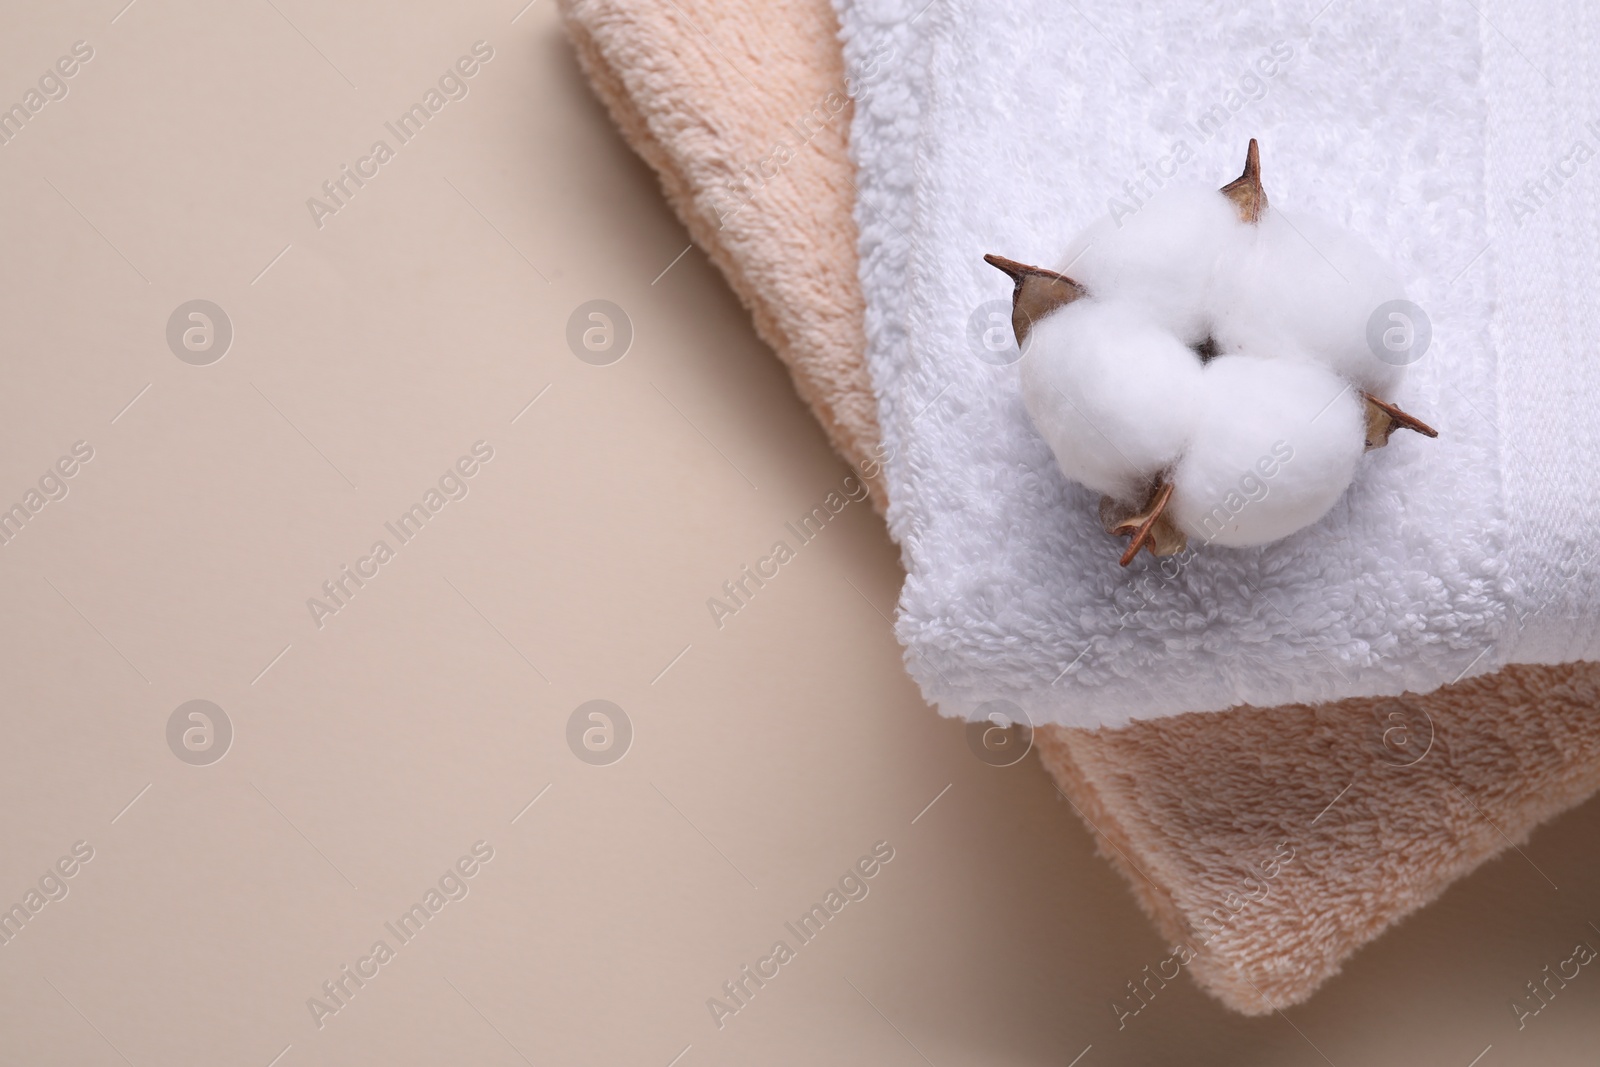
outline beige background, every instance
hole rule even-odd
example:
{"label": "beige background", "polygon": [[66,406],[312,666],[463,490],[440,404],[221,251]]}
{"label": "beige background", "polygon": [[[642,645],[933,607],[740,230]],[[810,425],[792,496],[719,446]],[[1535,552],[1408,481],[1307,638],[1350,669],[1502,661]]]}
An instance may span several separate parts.
{"label": "beige background", "polygon": [[[974,759],[958,725],[938,720],[903,675],[888,623],[899,582],[895,551],[865,504],[854,504],[718,631],[705,603],[846,475],[716,273],[687,239],[582,82],[549,2],[418,4],[114,0],[0,8],[0,104],[10,105],[80,39],[95,55],[0,153],[0,291],[7,387],[0,396],[0,506],[10,507],[79,439],[95,456],[0,552],[6,735],[0,758],[0,905],[10,907],[80,839],[95,855],[0,953],[0,1062],[7,1064],[822,1064],[1407,1064],[1593,1064],[1600,1044],[1600,967],[1589,967],[1520,1032],[1507,1003],[1582,938],[1600,948],[1600,802],[1569,814],[1364,952],[1309,1005],[1257,1021],[1230,1016],[1180,979],[1119,1031],[1108,1003],[1165,950],[1034,760],[1000,770]],[[895,848],[894,862],[720,1032],[705,1005],[879,839]],[[495,448],[464,500],[450,503],[320,630],[305,605],[478,439]],[[370,944],[477,840],[495,857],[320,1030],[305,1002]],[[375,140],[479,39],[495,57],[320,230],[304,203]],[[564,341],[568,314],[593,297],[624,307],[636,334],[625,359],[601,368],[577,360]],[[590,767],[566,746],[568,715],[593,697],[620,704],[636,734],[621,762]],[[167,317],[195,297],[217,302],[235,329],[224,359],[192,367],[167,349]],[[192,767],[167,748],[168,716],[196,697],[222,706],[236,734],[220,762]]]}

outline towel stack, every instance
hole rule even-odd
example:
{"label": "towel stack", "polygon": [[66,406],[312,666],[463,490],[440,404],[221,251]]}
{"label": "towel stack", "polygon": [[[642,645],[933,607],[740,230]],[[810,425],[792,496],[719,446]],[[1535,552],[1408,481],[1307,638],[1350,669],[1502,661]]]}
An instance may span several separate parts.
{"label": "towel stack", "polygon": [[[911,569],[898,630],[925,691],[945,712],[963,714],[991,695],[1016,698],[1044,723],[1035,735],[1042,760],[1167,940],[1192,952],[1189,974],[1230,1008],[1255,1015],[1305,999],[1361,945],[1548,818],[1600,789],[1600,665],[1520,665],[1439,686],[1509,656],[1506,636],[1529,600],[1495,568],[1506,532],[1487,508],[1426,531],[1377,529],[1360,516],[1417,479],[1416,461],[1397,451],[1323,538],[1381,538],[1402,594],[1422,598],[1426,619],[1392,649],[1299,610],[1320,580],[1360,599],[1359,568],[1319,576],[1306,562],[1329,547],[1313,539],[1285,571],[1284,561],[1254,557],[1242,573],[1268,590],[1261,631],[1298,658],[1289,670],[1251,653],[1201,685],[1156,655],[1169,633],[1141,648],[1107,644],[1057,697],[1029,680],[1076,643],[1108,642],[1112,617],[1046,603],[1020,615],[999,591],[1037,564],[1082,608],[1118,577],[1076,550],[1084,537],[1115,565],[1099,531],[1078,530],[1071,496],[1017,416],[997,367],[949,365],[971,306],[1004,288],[978,258],[987,250],[1049,261],[1060,213],[1088,221],[1090,176],[1060,190],[1060,157],[1091,157],[1136,175],[1143,150],[1104,99],[1135,95],[1146,74],[1046,3],[1014,4],[994,27],[971,13],[888,0],[842,3],[845,34],[827,0],[562,1],[582,66],[630,143],[655,169],[675,210],[745,303],[842,455],[857,468],[891,454],[887,498],[877,497]],[[1293,90],[1281,60],[1260,115],[1235,121],[1204,163],[1190,164],[1196,182],[1227,175],[1247,136],[1271,128],[1283,154],[1284,188],[1312,200],[1359,201],[1354,222],[1383,230],[1402,190],[1324,185],[1314,171],[1345,150],[1319,122],[1295,135],[1295,101],[1322,92],[1341,129],[1380,121],[1381,84],[1359,99],[1338,91],[1318,40],[1240,15],[1226,38],[1256,42],[1267,57],[1281,38],[1304,61],[1310,83]],[[1001,426],[1004,447],[978,461],[1024,472],[1014,484],[1043,503],[1015,525],[1056,530],[1045,540],[1007,547],[990,570],[952,567],[972,523],[996,522],[985,500],[940,496],[964,425]],[[1412,139],[1403,167],[1362,156],[1363,171],[1432,197],[1428,225],[1455,234],[1481,215],[1469,145],[1390,120]],[[1474,492],[1470,465],[1499,463],[1499,430],[1468,427],[1469,408],[1516,410],[1521,394],[1496,407],[1494,366],[1463,348],[1464,378],[1489,392],[1456,401],[1444,376],[1420,374],[1421,399],[1452,415],[1457,478],[1418,493]],[[1400,36],[1427,31],[1446,43],[1397,98],[1470,82],[1477,33],[1458,18],[1443,26],[1393,26]],[[1157,133],[1177,137],[1196,92],[1223,91],[1197,55],[1172,55],[1170,65],[1203,89],[1168,94]],[[1470,326],[1489,283],[1471,275],[1426,293],[1427,302]],[[1230,556],[1204,565],[1169,595],[1223,588],[1241,564]],[[979,150],[1025,194],[959,192],[984,174]],[[1587,655],[1581,641],[1551,652],[1554,627],[1534,624],[1533,660]],[[1413,163],[1431,152],[1463,153],[1434,184],[1418,177]],[[1243,698],[1323,699],[1324,703],[1218,710]],[[1477,118],[1466,105],[1439,120],[1472,135]],[[1042,91],[1021,92],[1041,63],[1060,73]],[[1544,517],[1549,541],[1574,522],[1571,510]],[[1320,31],[1337,44],[1361,35],[1325,20]],[[1527,470],[1510,470],[1514,492],[1538,494]],[[1434,269],[1429,250],[1407,245],[1404,261]],[[1560,599],[1543,618],[1564,621],[1574,606]],[[1184,38],[1183,26],[1163,26],[1164,40]],[[1049,157],[1030,153],[1055,137]],[[1447,576],[1429,589],[1430,566]]]}

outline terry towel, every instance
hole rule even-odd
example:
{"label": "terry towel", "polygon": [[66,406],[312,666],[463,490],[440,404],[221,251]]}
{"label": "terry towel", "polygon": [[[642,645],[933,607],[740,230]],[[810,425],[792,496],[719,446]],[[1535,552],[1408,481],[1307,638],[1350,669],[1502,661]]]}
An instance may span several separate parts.
{"label": "terry towel", "polygon": [[[738,23],[745,50],[737,63],[714,53],[710,64],[699,55],[708,41],[701,26],[726,23],[710,5],[690,4],[700,22],[681,6],[661,10],[644,3],[563,3],[566,25],[585,72],[631,146],[660,175],[666,199],[751,312],[757,332],[790,368],[798,391],[822,423],[835,449],[856,469],[875,472],[881,458],[876,406],[862,359],[862,295],[854,275],[856,230],[852,219],[836,207],[854,194],[849,168],[810,166],[812,152],[837,155],[847,133],[849,92],[832,25],[793,16],[816,5],[780,2],[763,18],[744,10]],[[790,60],[774,73],[760,56],[831,57],[818,68]],[[881,512],[886,502],[882,478],[866,477],[874,504]]]}
{"label": "terry towel", "polygon": [[[1600,441],[1595,235],[1595,201],[1572,190],[1526,208],[1523,184],[1582,137],[1597,64],[1583,43],[1596,16],[1549,1],[1488,12],[1498,26],[1578,24],[1573,33],[1528,32],[1543,48],[1531,60],[1502,45],[1472,5],[1411,5],[1345,0],[1317,18],[1262,0],[1155,8],[1122,0],[1090,9],[1035,0],[990,6],[906,0],[840,0],[848,64],[863,73],[886,46],[902,58],[863,97],[854,121],[868,354],[889,461],[889,521],[908,572],[897,627],[911,673],[943,714],[977,719],[990,701],[1008,701],[1036,724],[1095,726],[1192,711],[1423,692],[1512,663],[1558,663],[1600,656],[1600,483],[1591,474]],[[1410,369],[1397,402],[1440,430],[1438,441],[1406,433],[1364,459],[1354,485],[1317,525],[1257,550],[1201,547],[1178,566],[1143,555],[1128,569],[1117,566],[1122,543],[1101,531],[1095,494],[1065,481],[1021,406],[1018,369],[978,359],[971,338],[986,303],[1009,298],[1011,281],[983,262],[985,252],[1052,267],[1082,227],[1136,207],[1158,186],[1219,186],[1239,174],[1248,138],[1261,139],[1263,182],[1273,203],[1333,220],[1388,252],[1432,323],[1433,345]]]}
{"label": "terry towel", "polygon": [[[1593,715],[1600,668],[1520,668],[1450,686],[1420,701],[1349,700],[1316,708],[1250,709],[1158,719],[1115,730],[1042,729],[1036,737],[1043,761],[1164,935],[1175,944],[1206,938],[1236,887],[1285,841],[1301,862],[1283,865],[1270,894],[1234,914],[1187,969],[1198,983],[1230,1007],[1253,1014],[1269,1010],[1256,988],[1282,1006],[1304,999],[1364,942],[1506,846],[1484,818],[1521,844],[1534,824],[1577,802],[1600,785],[1600,724]],[[731,248],[720,243],[714,204],[739,161],[765,158],[793,119],[810,111],[845,77],[829,0],[684,0],[669,7],[636,0],[565,0],[562,10],[583,67],[630,143],[657,169],[675,208],[745,302],[776,320],[810,319],[818,328],[777,348],[812,406],[845,459],[872,456],[878,443],[876,407],[866,383],[860,289],[856,281],[853,170],[847,158],[843,114],[789,169],[817,196],[799,213],[787,199],[762,219],[769,232]],[[776,289],[769,272],[787,256],[794,274],[836,286],[824,295],[807,286]],[[906,54],[881,43],[865,97]],[[758,96],[729,69],[736,62],[762,86]],[[1470,810],[1455,786],[1482,809],[1483,817]]]}

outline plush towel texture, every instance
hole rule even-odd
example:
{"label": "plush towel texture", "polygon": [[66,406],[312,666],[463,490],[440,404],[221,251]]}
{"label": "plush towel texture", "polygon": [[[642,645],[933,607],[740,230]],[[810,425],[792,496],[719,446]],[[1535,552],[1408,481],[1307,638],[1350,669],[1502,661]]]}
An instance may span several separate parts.
{"label": "plush towel texture", "polygon": [[[1594,234],[1594,202],[1572,194],[1509,235],[1503,206],[1539,150],[1488,125],[1502,101],[1536,112],[1514,52],[1488,48],[1477,9],[1343,2],[1308,24],[1298,10],[1262,2],[1159,8],[1122,1],[1085,10],[1041,0],[978,7],[909,0],[841,0],[847,63],[861,63],[888,39],[904,57],[858,109],[851,140],[858,164],[868,350],[889,462],[889,519],[908,568],[898,627],[912,674],[944,714],[975,718],[986,701],[1008,699],[1037,723],[1092,725],[1235,706],[1423,692],[1513,661],[1551,662],[1600,655],[1595,594],[1597,497],[1588,473],[1597,373],[1583,353],[1595,344],[1594,259],[1571,234]],[[1273,203],[1330,219],[1386,250],[1432,323],[1433,344],[1411,368],[1397,401],[1442,431],[1437,442],[1406,433],[1364,459],[1355,484],[1323,520],[1281,542],[1253,549],[1202,548],[1174,563],[1143,556],[1126,570],[1099,523],[1096,494],[1066,482],[1021,406],[1018,368],[980,359],[973,343],[991,302],[1006,300],[1011,283],[981,259],[988,252],[1054,267],[1076,232],[1097,219],[1135,211],[1158,186],[1218,186],[1238,174],[1248,137],[1261,138],[1264,182]],[[1559,156],[1579,134],[1589,60],[1575,37],[1559,57],[1575,79],[1540,125],[1542,151]],[[1500,284],[1527,256],[1549,289]],[[901,324],[885,324],[880,309],[900,309]]]}
{"label": "plush towel texture", "polygon": [[[1421,696],[1183,715],[1095,731],[1047,728],[1038,732],[1041,758],[1098,836],[1101,851],[1123,871],[1142,905],[1178,957],[1160,970],[1170,979],[1181,964],[1199,984],[1235,1011],[1260,1015],[1305,1000],[1354,952],[1400,918],[1437,898],[1450,883],[1528,836],[1533,826],[1600,790],[1600,664],[1573,667],[1513,666]],[[1533,866],[1530,892],[1558,891]],[[1139,1001],[1125,996],[1122,1010],[1137,1011]]]}
{"label": "plush towel texture", "polygon": [[[1151,720],[1118,730],[1041,729],[1036,736],[1043,761],[1167,939],[1197,950],[1186,970],[1199,984],[1237,1010],[1258,1013],[1304,999],[1360,945],[1513,841],[1522,842],[1536,822],[1576,802],[1600,785],[1600,724],[1595,711],[1600,668],[1515,668],[1405,700],[1350,700],[1324,706],[1253,709]],[[791,197],[760,221],[769,236],[751,235],[736,251],[723,244],[713,206],[734,161],[765,158],[794,115],[803,114],[843,79],[835,18],[826,0],[767,5],[754,0],[681,0],[674,6],[627,0],[564,0],[563,8],[581,63],[630,143],[658,170],[671,202],[746,303],[773,320],[811,319],[814,329],[777,348],[843,456],[854,461],[876,454],[878,420],[866,382],[852,212],[856,197],[841,127],[818,134],[787,174],[824,191],[797,213]],[[856,89],[867,108],[893,84],[886,73],[908,53],[908,25],[883,14],[879,35],[865,50],[883,72]],[[758,285],[798,245],[791,267],[831,293],[820,297],[810,282],[778,292]],[[902,328],[891,308],[867,312],[879,336]],[[892,284],[894,274],[878,256],[876,286]],[[754,98],[733,63],[763,86]],[[897,150],[910,152],[913,126]],[[847,238],[813,240],[812,230]]]}
{"label": "plush towel texture", "polygon": [[[875,402],[862,360],[862,297],[853,268],[857,233],[852,218],[836,209],[854,195],[851,169],[826,162],[843,160],[851,96],[831,21],[825,25],[814,17],[816,5],[802,0],[778,0],[757,12],[736,8],[736,32],[713,4],[563,3],[566,24],[583,68],[631,146],[657,171],[668,200],[699,246],[721,270],[751,313],[757,331],[791,369],[798,392],[817,415],[836,450],[866,478],[876,508],[887,504],[882,478],[871,477],[881,459]],[[721,52],[706,33],[718,27]]]}

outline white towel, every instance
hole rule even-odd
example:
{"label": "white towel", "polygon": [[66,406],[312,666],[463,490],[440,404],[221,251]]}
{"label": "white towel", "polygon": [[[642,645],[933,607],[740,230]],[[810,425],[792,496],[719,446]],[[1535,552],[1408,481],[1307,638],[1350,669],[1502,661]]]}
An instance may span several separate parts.
{"label": "white towel", "polygon": [[[1006,699],[1037,722],[1095,726],[1184,712],[1428,690],[1512,662],[1552,663],[1600,657],[1600,508],[1596,265],[1600,128],[1592,43],[1597,15],[1579,2],[1405,5],[1379,0],[1308,0],[1301,12],[1260,1],[1158,7],[1121,0],[1088,8],[1046,0],[963,6],[941,0],[838,0],[848,60],[862,89],[852,131],[871,369],[888,446],[889,518],[908,572],[896,624],[911,673],[944,714],[978,718]],[[1260,138],[1264,184],[1272,203],[1350,227],[1394,259],[1432,324],[1433,342],[1396,397],[1401,406],[1441,430],[1438,441],[1403,433],[1364,459],[1355,484],[1324,520],[1282,542],[1249,551],[1200,546],[1180,567],[1148,557],[1119,568],[1120,542],[1100,530],[1094,494],[1066,482],[1021,408],[1017,368],[980,361],[969,340],[969,318],[986,301],[1009,299],[1010,282],[981,259],[987,251],[1051,267],[1085,225],[1163,185],[1219,186],[1238,174],[1249,137]]]}

